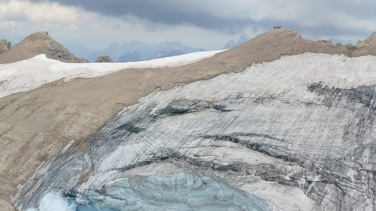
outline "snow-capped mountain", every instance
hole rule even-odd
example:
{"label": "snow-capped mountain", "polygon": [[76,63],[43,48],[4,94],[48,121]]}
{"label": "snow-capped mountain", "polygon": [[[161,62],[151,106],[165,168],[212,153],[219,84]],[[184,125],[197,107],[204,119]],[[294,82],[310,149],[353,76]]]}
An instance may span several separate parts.
{"label": "snow-capped mountain", "polygon": [[[373,210],[375,201],[374,166],[375,109],[376,59],[372,42],[359,46],[341,46],[328,42],[304,40],[298,33],[285,29],[275,29],[260,35],[245,43],[229,50],[207,54],[194,63],[172,67],[166,61],[161,65],[139,63],[143,67],[160,67],[118,70],[115,66],[96,66],[97,64],[67,64],[39,57],[0,67],[18,78],[33,70],[44,69],[41,75],[62,72],[69,78],[72,69],[80,74],[88,74],[83,69],[89,70],[89,78],[64,81],[40,82],[40,86],[0,98],[0,162],[0,191],[9,197],[13,192],[12,202],[17,209],[31,211],[60,210],[309,210]],[[0,194],[0,204],[9,202]],[[95,74],[100,71],[112,73],[99,76]],[[20,71],[30,65],[29,71]],[[169,58],[181,64],[176,58]],[[22,62],[30,63],[21,67]]]}

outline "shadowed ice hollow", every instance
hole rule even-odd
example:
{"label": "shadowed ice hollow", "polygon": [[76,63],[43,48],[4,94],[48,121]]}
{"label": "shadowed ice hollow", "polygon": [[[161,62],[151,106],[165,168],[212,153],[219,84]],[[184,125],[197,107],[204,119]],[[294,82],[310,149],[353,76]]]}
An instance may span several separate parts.
{"label": "shadowed ice hollow", "polygon": [[[66,211],[80,211],[99,210],[104,211],[127,210],[220,210],[245,210],[254,211],[267,210],[267,206],[264,201],[232,186],[222,182],[217,179],[206,176],[198,176],[186,173],[175,173],[177,174],[152,176],[146,177],[137,177],[121,179],[104,185],[101,190],[91,190],[82,196],[77,196],[71,193],[67,194],[48,193],[40,200],[39,211],[61,210]],[[29,211],[35,211],[38,209],[29,209]]]}

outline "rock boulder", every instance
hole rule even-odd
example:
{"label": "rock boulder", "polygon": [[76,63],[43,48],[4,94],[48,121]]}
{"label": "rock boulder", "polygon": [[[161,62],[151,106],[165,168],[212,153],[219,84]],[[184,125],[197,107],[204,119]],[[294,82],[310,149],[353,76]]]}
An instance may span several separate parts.
{"label": "rock boulder", "polygon": [[114,61],[108,56],[99,56],[96,60],[95,62],[102,63],[113,63]]}

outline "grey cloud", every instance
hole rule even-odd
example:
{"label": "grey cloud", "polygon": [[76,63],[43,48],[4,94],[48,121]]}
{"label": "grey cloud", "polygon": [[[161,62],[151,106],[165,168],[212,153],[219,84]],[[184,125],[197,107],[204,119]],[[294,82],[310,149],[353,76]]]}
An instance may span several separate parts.
{"label": "grey cloud", "polygon": [[[214,14],[206,11],[204,7],[210,6],[202,3],[189,4],[189,1],[184,1],[160,0],[156,1],[150,0],[143,1],[127,0],[114,0],[110,1],[96,0],[53,0],[53,2],[57,2],[63,5],[66,5],[80,7],[85,10],[95,12],[107,16],[124,17],[129,15],[157,24],[172,25],[187,24],[219,31],[232,33],[241,31],[247,26],[254,24],[254,21],[248,18],[243,18],[234,16],[232,17],[222,17],[217,14]],[[43,0],[32,0],[35,2],[40,2]]]}
{"label": "grey cloud", "polygon": [[[362,36],[368,35],[370,31],[366,29],[362,30],[358,28],[350,26],[343,27],[343,22],[339,20],[332,21],[333,17],[345,16],[354,18],[360,20],[376,20],[376,15],[373,11],[376,6],[375,0],[365,0],[360,3],[356,1],[349,2],[349,1],[336,0],[328,1],[323,0],[313,1],[305,1],[291,0],[286,3],[279,6],[270,0],[261,1],[251,0],[223,0],[219,1],[209,0],[178,0],[113,0],[109,1],[97,0],[49,0],[64,5],[79,7],[85,10],[95,12],[106,16],[123,17],[130,15],[154,24],[173,25],[188,24],[217,31],[231,33],[238,33],[244,30],[248,26],[253,26],[267,28],[277,25],[282,25],[293,29],[303,34],[313,32],[319,35],[341,35],[346,34]],[[273,18],[273,14],[269,14],[270,17],[265,17],[260,20],[252,20],[252,14],[248,15],[245,11],[258,11],[266,8],[270,8],[281,16]],[[311,26],[304,25],[304,22],[318,19],[318,24]],[[35,2],[40,2],[45,0],[31,0]],[[241,14],[236,14],[240,11],[244,12]],[[291,10],[291,8],[296,8],[296,10]]]}

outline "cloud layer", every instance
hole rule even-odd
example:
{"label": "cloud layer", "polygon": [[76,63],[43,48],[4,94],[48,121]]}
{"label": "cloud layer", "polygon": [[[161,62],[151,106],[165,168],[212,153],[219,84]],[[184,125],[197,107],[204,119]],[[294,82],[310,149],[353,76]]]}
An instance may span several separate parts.
{"label": "cloud layer", "polygon": [[[223,32],[238,32],[248,26],[252,26],[256,25],[266,27],[271,27],[276,24],[308,30],[319,30],[320,33],[331,35],[338,33],[351,33],[368,32],[376,30],[376,14],[373,10],[376,6],[376,1],[366,0],[362,1],[336,0],[327,1],[321,0],[314,1],[306,0],[292,0],[282,1],[266,0],[262,1],[256,0],[188,0],[160,0],[156,1],[152,0],[137,1],[131,0],[114,0],[110,1],[96,0],[52,0],[61,4],[77,7],[89,11],[95,12],[106,16],[121,17],[132,16],[157,24],[173,25],[188,24],[203,28],[207,28]],[[33,0],[39,2],[42,0]]]}
{"label": "cloud layer", "polygon": [[29,21],[40,22],[44,21],[53,22],[72,22],[84,19],[87,19],[93,16],[93,13],[87,12],[84,10],[71,6],[64,6],[56,2],[41,2],[35,3],[28,1],[16,0],[2,1],[0,0],[0,20],[15,21]]}
{"label": "cloud layer", "polygon": [[106,37],[110,39],[151,40],[149,41],[173,40],[192,41],[198,47],[207,47],[202,45],[207,43],[213,47],[215,42],[224,44],[229,39],[235,39],[245,30],[250,37],[279,25],[297,31],[307,38],[316,39],[359,40],[368,37],[376,28],[376,14],[373,10],[376,6],[376,1],[372,0],[353,1],[347,0],[316,1],[306,0],[287,0],[283,1],[267,0],[178,0],[113,0],[109,1],[99,0],[0,0],[0,32],[15,30],[24,33],[28,33],[39,30],[46,30],[64,36],[74,36],[68,33],[74,32],[76,36],[93,36]]}

